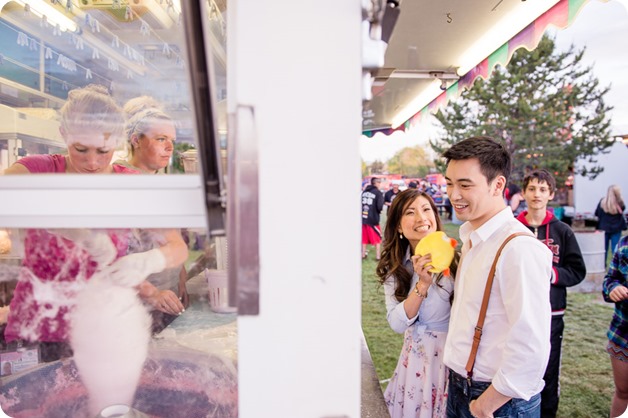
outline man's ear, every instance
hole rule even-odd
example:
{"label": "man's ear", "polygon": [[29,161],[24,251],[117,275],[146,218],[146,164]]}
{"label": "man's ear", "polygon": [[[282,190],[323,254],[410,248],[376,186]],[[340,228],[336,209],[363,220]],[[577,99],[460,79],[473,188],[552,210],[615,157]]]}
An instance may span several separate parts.
{"label": "man's ear", "polygon": [[134,133],[131,137],[130,142],[133,147],[137,147],[139,143],[139,139],[137,135],[135,134]]}
{"label": "man's ear", "polygon": [[494,179],[493,184],[495,188],[494,193],[494,195],[498,195],[503,196],[504,191],[506,184],[506,179],[504,176],[500,175]]}

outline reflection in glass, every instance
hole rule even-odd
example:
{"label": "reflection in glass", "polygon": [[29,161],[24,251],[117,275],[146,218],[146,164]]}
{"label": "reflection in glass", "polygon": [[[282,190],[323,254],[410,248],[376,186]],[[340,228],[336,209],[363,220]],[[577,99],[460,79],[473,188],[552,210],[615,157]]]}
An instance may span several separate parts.
{"label": "reflection in glass", "polygon": [[[189,78],[186,70],[185,43],[181,21],[180,1],[141,0],[132,2],[113,0],[75,0],[51,3],[45,0],[13,1],[0,1],[0,35],[5,42],[0,68],[0,118],[4,132],[0,132],[0,170],[4,170],[21,158],[28,155],[58,153],[66,148],[59,129],[59,110],[68,98],[70,91],[92,84],[103,86],[120,107],[132,98],[150,95],[162,105],[162,109],[174,122],[177,137],[183,151],[197,146],[192,122]],[[115,150],[114,160],[127,159],[127,150],[122,146]],[[177,152],[173,152],[164,171],[173,173]]]}
{"label": "reflection in glass", "polygon": [[[159,417],[204,416],[237,416],[236,316],[222,306],[210,306],[208,280],[222,275],[214,270],[224,270],[223,247],[204,230],[0,229],[0,371],[3,378],[0,403],[11,417],[95,416],[102,407],[114,402],[126,403],[144,413]],[[53,3],[45,0],[0,0],[0,35],[4,41],[0,69],[0,173],[49,173],[118,174],[198,172],[196,137],[181,11],[178,1],[73,0]],[[219,129],[225,151],[226,125],[226,0],[207,0],[212,6],[207,21],[211,28],[211,53],[213,57]],[[212,290],[223,290],[221,282],[212,281]]]}

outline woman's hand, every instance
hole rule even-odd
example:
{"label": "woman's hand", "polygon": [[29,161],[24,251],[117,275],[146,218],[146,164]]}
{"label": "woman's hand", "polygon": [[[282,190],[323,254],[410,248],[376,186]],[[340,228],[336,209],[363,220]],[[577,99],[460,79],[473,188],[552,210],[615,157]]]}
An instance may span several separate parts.
{"label": "woman's hand", "polygon": [[138,290],[140,298],[150,304],[153,308],[162,312],[174,315],[178,315],[185,311],[184,307],[178,296],[170,290],[159,290],[154,285],[147,281],[143,281],[138,287]]}
{"label": "woman's hand", "polygon": [[173,315],[179,315],[186,310],[185,309],[184,306],[177,295],[170,290],[159,290],[148,300],[154,308],[162,312],[167,313]]}
{"label": "woman's hand", "polygon": [[160,272],[164,270],[166,266],[166,261],[161,249],[153,249],[145,252],[129,254],[118,259],[101,271],[101,276],[106,277],[115,284],[121,286],[132,287],[136,286],[146,279],[151,274]]}
{"label": "woman's hand", "polygon": [[432,284],[433,279],[432,274],[429,270],[433,267],[431,264],[431,254],[427,254],[422,256],[416,255],[412,257],[412,261],[415,273],[419,276],[419,282],[420,282],[428,286]]}
{"label": "woman's hand", "polygon": [[0,307],[0,325],[7,323],[7,321],[10,310],[9,306],[2,306],[4,307]]}
{"label": "woman's hand", "polygon": [[614,302],[620,302],[626,300],[628,300],[628,288],[622,285],[619,285],[614,288],[609,294],[609,298]]}

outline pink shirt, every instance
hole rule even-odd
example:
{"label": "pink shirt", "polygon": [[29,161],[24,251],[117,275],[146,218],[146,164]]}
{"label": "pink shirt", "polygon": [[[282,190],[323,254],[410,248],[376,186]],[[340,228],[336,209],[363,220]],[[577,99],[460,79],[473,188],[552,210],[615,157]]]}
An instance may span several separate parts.
{"label": "pink shirt", "polygon": [[[24,249],[25,256],[11,303],[5,335],[6,342],[21,339],[27,341],[66,342],[69,336],[69,318],[77,294],[96,271],[98,265],[83,248],[76,246],[72,241],[43,229],[27,229],[25,233]],[[22,158],[18,162],[27,168],[32,173],[65,173],[66,167],[65,155],[34,155]],[[107,231],[120,257],[127,253],[130,233],[124,230],[112,231]],[[138,173],[138,171],[113,163],[113,173]]]}
{"label": "pink shirt", "polygon": [[[27,168],[30,173],[66,173],[66,160],[64,155],[54,154],[42,154],[40,155],[33,155],[25,157],[16,162]],[[133,174],[137,174],[140,172],[116,163],[112,165],[114,173]]]}

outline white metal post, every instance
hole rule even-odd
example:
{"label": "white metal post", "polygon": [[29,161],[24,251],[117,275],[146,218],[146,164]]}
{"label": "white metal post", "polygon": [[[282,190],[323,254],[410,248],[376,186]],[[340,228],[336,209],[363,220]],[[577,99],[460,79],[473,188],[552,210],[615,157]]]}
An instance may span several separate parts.
{"label": "white metal post", "polygon": [[[239,411],[241,417],[360,417],[361,266],[360,259],[360,175],[359,140],[361,125],[361,7],[360,0],[324,0],[295,2],[286,0],[234,0],[229,2],[228,24],[228,108],[232,114],[238,104],[254,107],[256,132],[259,143],[259,201],[260,313],[255,316],[240,316],[238,322]],[[237,248],[229,248],[230,256],[238,257]]]}

